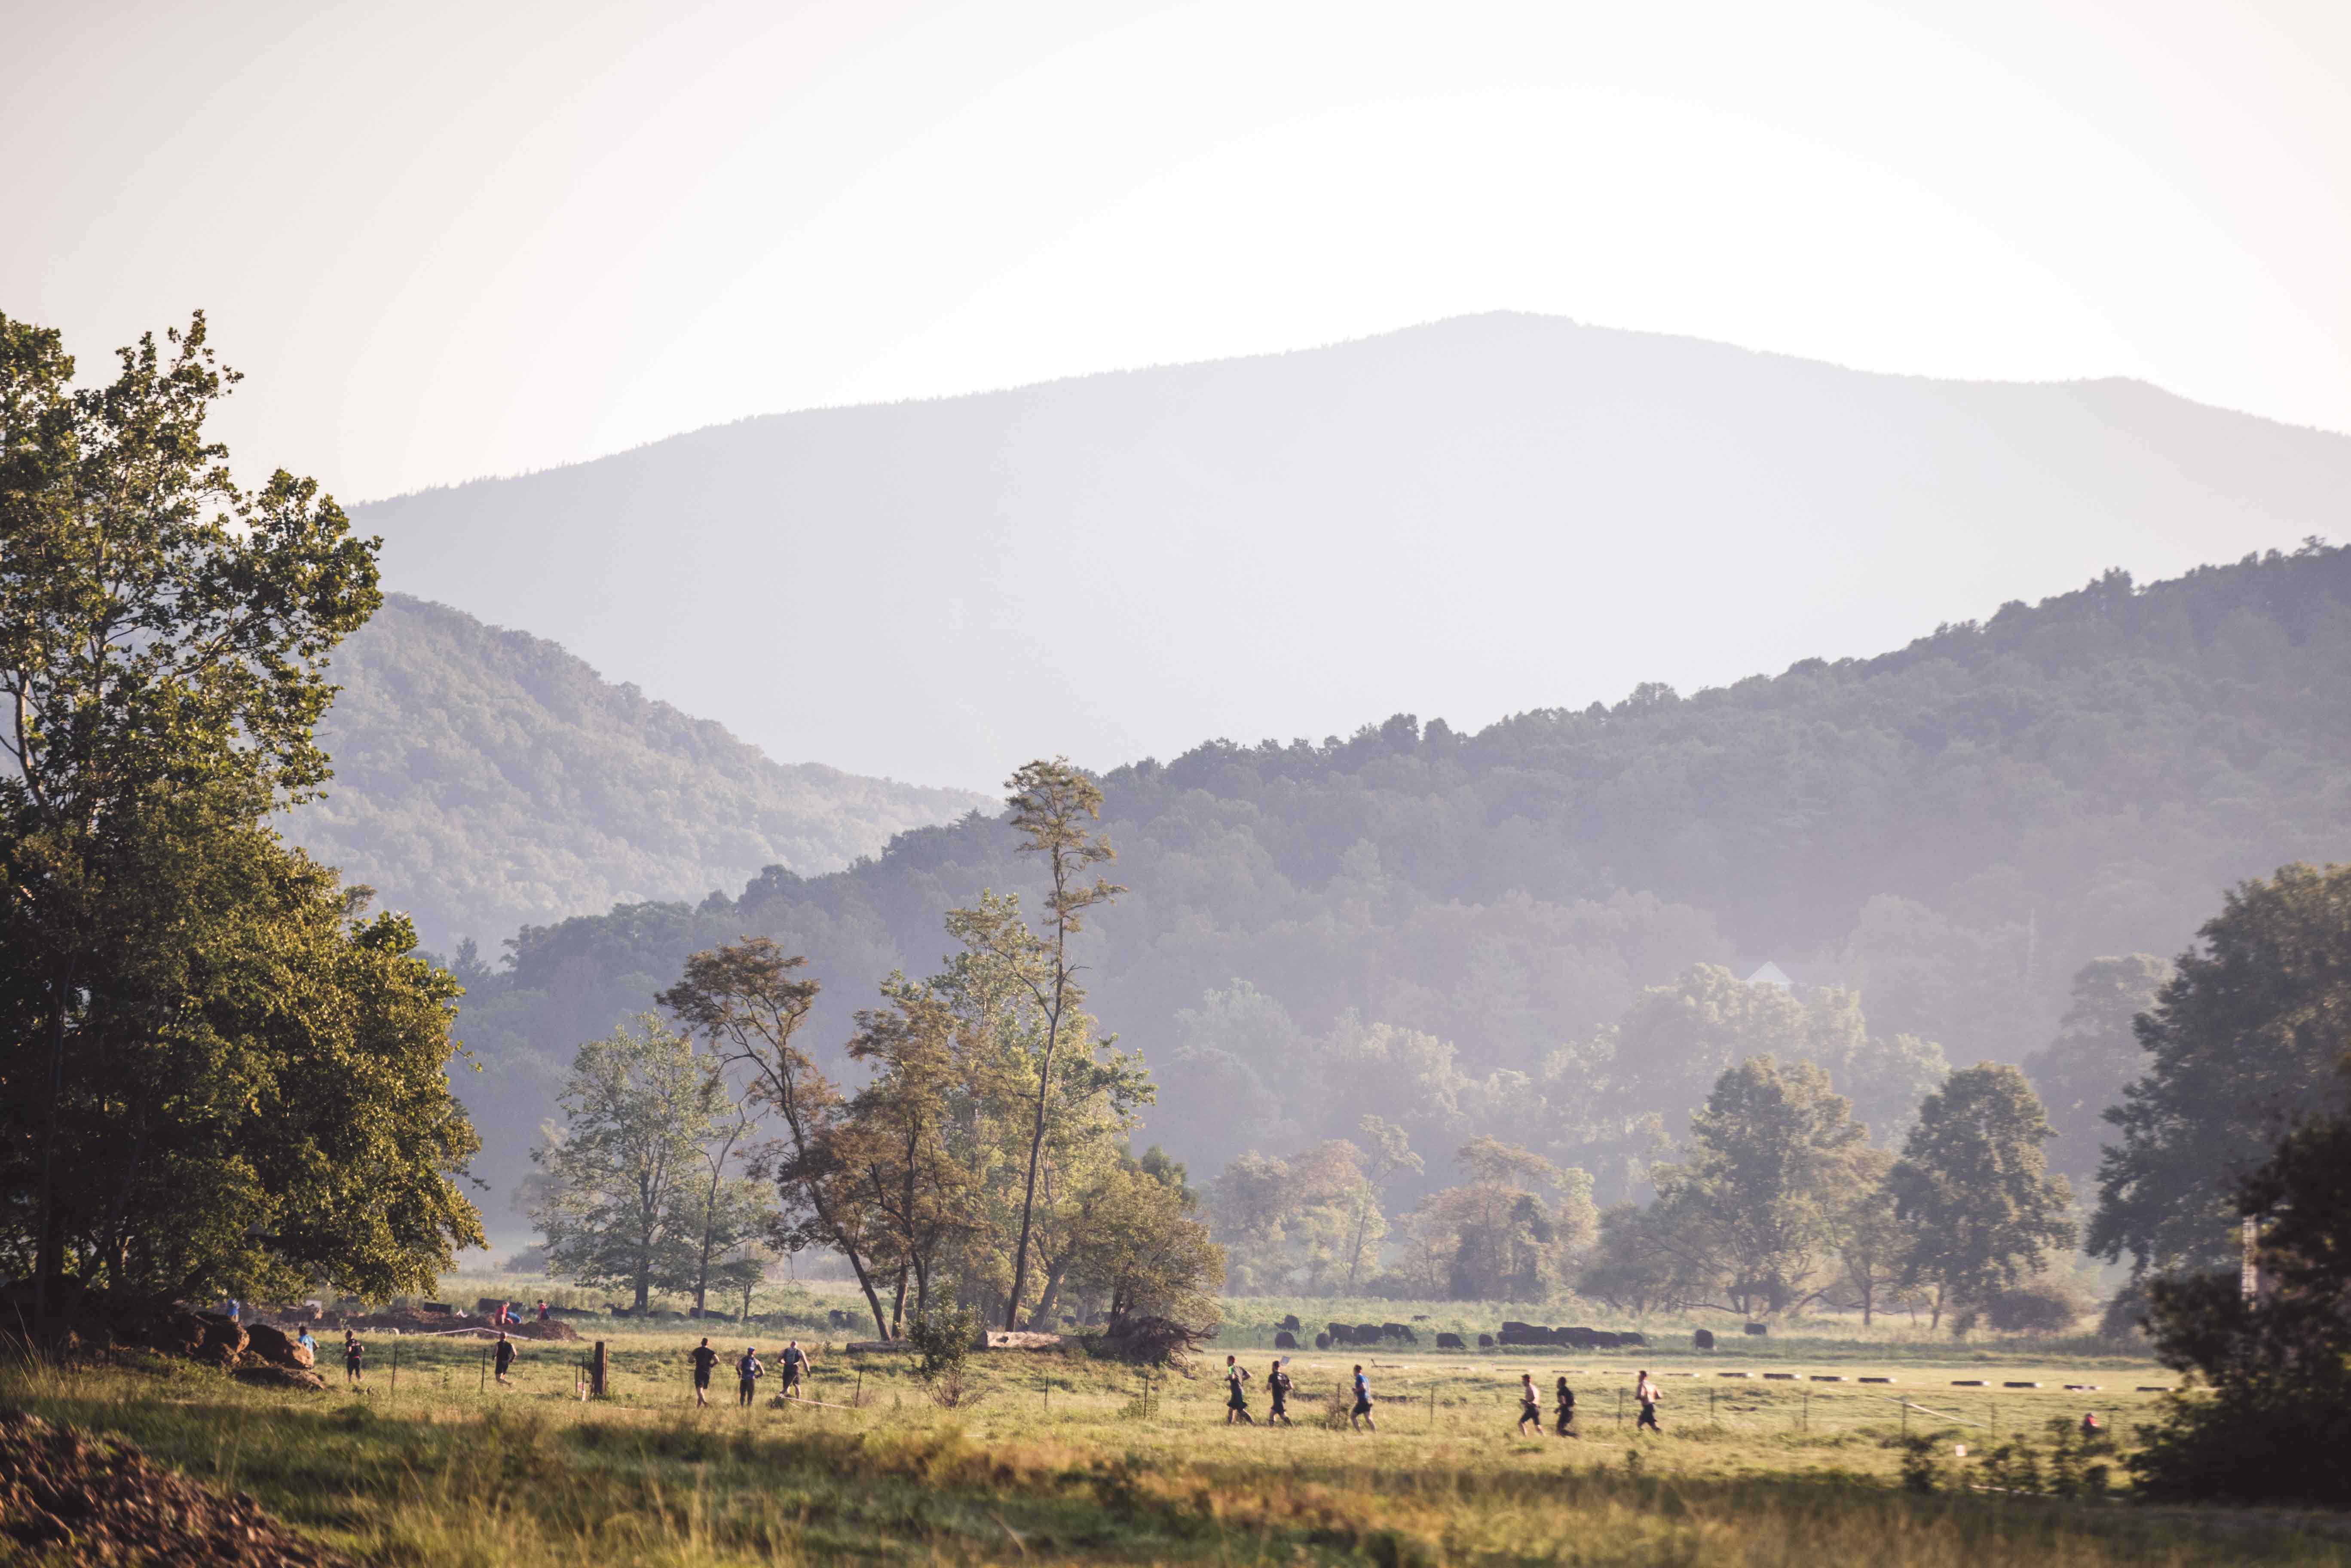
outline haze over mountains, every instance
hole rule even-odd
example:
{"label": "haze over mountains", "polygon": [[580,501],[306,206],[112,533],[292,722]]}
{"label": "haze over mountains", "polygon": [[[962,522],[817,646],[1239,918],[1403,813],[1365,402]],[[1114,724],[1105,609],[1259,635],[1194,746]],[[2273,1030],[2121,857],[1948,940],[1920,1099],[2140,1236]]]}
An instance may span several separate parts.
{"label": "haze over mountains", "polygon": [[1301,353],[1111,374],[939,402],[785,413],[709,429],[579,466],[406,497],[358,508],[360,526],[382,533],[387,583],[552,639],[615,678],[727,727],[773,756],[984,789],[1029,755],[1065,753],[1094,768],[1179,752],[1206,737],[1321,736],[1401,708],[1476,726],[1518,710],[1615,698],[1644,679],[1697,687],[1795,661],[1898,645],[1924,628],[2063,590],[2117,563],[2148,578],[2341,529],[2351,507],[2351,440],[2194,404],[2137,382],[1967,383],[1886,375],[1527,315],[1486,315]]}
{"label": "haze over mountains", "polygon": [[614,901],[691,897],[739,883],[772,863],[809,875],[841,869],[906,829],[948,821],[991,798],[854,776],[817,764],[779,765],[712,723],[603,680],[585,663],[539,637],[487,625],[458,612],[394,592],[370,623],[338,650],[330,674],[342,687],[319,733],[337,770],[324,799],[281,819],[287,835],[414,917],[426,945],[445,953],[468,936],[492,952],[519,926],[608,908]]}

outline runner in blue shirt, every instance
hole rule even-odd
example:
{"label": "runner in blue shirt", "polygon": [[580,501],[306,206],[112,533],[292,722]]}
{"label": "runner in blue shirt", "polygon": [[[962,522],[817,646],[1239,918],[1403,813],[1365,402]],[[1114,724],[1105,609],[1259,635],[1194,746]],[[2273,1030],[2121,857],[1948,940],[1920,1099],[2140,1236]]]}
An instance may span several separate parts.
{"label": "runner in blue shirt", "polygon": [[[1353,1369],[1353,1385],[1354,1399],[1350,1416],[1351,1430],[1366,1428],[1376,1431],[1376,1426],[1373,1416],[1372,1395],[1362,1364],[1356,1364]],[[1357,1421],[1363,1422],[1363,1428],[1356,1427]]]}

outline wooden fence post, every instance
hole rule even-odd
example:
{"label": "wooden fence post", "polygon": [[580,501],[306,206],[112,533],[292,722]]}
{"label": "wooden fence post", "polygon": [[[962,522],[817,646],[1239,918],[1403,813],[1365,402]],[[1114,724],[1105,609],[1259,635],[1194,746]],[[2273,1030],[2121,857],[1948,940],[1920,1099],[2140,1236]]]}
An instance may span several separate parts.
{"label": "wooden fence post", "polygon": [[606,1395],[607,1354],[606,1341],[594,1342],[590,1368],[590,1396],[601,1398]]}

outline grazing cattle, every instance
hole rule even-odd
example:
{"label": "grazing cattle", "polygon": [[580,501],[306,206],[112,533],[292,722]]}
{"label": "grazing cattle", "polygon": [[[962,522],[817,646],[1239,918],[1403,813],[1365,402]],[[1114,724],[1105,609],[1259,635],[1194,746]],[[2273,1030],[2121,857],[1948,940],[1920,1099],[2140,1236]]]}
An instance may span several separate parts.
{"label": "grazing cattle", "polygon": [[1315,1335],[1314,1345],[1319,1350],[1327,1350],[1332,1348],[1333,1343],[1331,1335],[1327,1333],[1322,1333]]}
{"label": "grazing cattle", "polygon": [[1383,1336],[1399,1341],[1407,1344],[1417,1344],[1416,1337],[1413,1330],[1405,1324],[1395,1322],[1387,1322],[1380,1325]]}
{"label": "grazing cattle", "polygon": [[1578,1349],[1593,1348],[1597,1342],[1595,1331],[1583,1326],[1562,1327],[1557,1332],[1557,1343]]}
{"label": "grazing cattle", "polygon": [[1352,1325],[1336,1322],[1331,1322],[1326,1324],[1326,1333],[1333,1344],[1344,1346],[1353,1343],[1353,1333]]}
{"label": "grazing cattle", "polygon": [[1616,1336],[1620,1345],[1629,1347],[1647,1347],[1645,1334],[1636,1331],[1621,1331]]}
{"label": "grazing cattle", "polygon": [[1289,1314],[1282,1319],[1278,1326],[1280,1329],[1295,1333],[1301,1331],[1301,1323],[1296,1314]]}
{"label": "grazing cattle", "polygon": [[1503,1345],[1524,1345],[1549,1344],[1554,1343],[1553,1332],[1547,1326],[1540,1326],[1512,1322],[1502,1324],[1499,1340]]}
{"label": "grazing cattle", "polygon": [[1710,1330],[1700,1328],[1693,1334],[1693,1343],[1696,1349],[1706,1351],[1710,1351],[1716,1348],[1716,1341],[1713,1333]]}
{"label": "grazing cattle", "polygon": [[1744,1325],[1745,1334],[1751,1336],[1766,1336],[1769,1333],[1769,1324],[1758,1322],[1749,1322]]}
{"label": "grazing cattle", "polygon": [[1297,1342],[1294,1334],[1287,1330],[1281,1330],[1275,1334],[1274,1344],[1276,1349],[1297,1349]]}
{"label": "grazing cattle", "polygon": [[1377,1343],[1382,1336],[1382,1326],[1376,1323],[1364,1322],[1353,1325],[1353,1335],[1356,1343],[1367,1345]]}
{"label": "grazing cattle", "polygon": [[1593,1348],[1617,1349],[1622,1342],[1620,1334],[1607,1331],[1593,1331]]}
{"label": "grazing cattle", "polygon": [[1489,1349],[1494,1348],[1496,1343],[1494,1335],[1481,1333],[1478,1336],[1478,1344],[1480,1349]]}
{"label": "grazing cattle", "polygon": [[1437,1348],[1443,1350],[1462,1350],[1467,1348],[1462,1337],[1458,1334],[1447,1332],[1439,1332],[1437,1336]]}

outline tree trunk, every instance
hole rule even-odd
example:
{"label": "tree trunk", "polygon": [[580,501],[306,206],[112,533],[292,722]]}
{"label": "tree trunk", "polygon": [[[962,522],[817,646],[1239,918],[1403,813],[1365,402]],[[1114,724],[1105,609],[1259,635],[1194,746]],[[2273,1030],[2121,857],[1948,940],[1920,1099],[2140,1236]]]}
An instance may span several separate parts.
{"label": "tree trunk", "polygon": [[903,1263],[898,1272],[893,1299],[889,1336],[893,1339],[901,1336],[904,1324],[904,1314],[908,1281],[908,1270]]}
{"label": "tree trunk", "polygon": [[1057,981],[1057,1006],[1049,1024],[1048,1045],[1043,1058],[1027,1171],[1021,1221],[1013,1278],[1008,1302],[1005,1329],[1015,1330],[1025,1282],[1035,1195],[1047,1119],[1051,1069],[1058,1043],[1059,1005],[1059,985]]}
{"label": "tree trunk", "polygon": [[1357,1220],[1347,1272],[1346,1291],[1352,1295],[1355,1288],[1370,1208],[1375,1200],[1368,1196],[1359,1206]]}
{"label": "tree trunk", "polygon": [[1058,1293],[1063,1282],[1068,1266],[1066,1259],[1053,1263],[1048,1271],[1038,1304],[1031,1315],[1029,1327],[1031,1332],[1053,1333],[1054,1316],[1058,1302]]}
{"label": "tree trunk", "polygon": [[717,1181],[715,1176],[706,1201],[696,1278],[694,1294],[695,1316],[701,1317],[706,1310],[706,1292],[711,1256]]}
{"label": "tree trunk", "polygon": [[63,1239],[54,1209],[54,1160],[59,1124],[66,1020],[72,984],[71,965],[61,966],[53,978],[50,1065],[47,1104],[42,1153],[34,1267],[34,1317],[37,1323],[45,1319],[49,1280],[62,1275]]}

